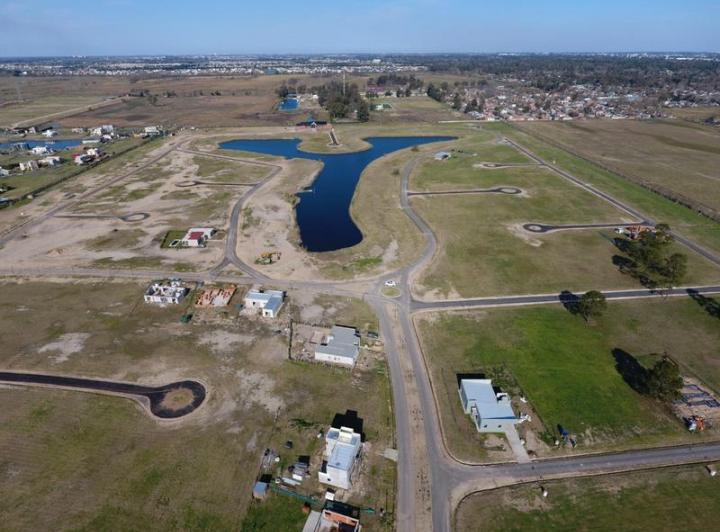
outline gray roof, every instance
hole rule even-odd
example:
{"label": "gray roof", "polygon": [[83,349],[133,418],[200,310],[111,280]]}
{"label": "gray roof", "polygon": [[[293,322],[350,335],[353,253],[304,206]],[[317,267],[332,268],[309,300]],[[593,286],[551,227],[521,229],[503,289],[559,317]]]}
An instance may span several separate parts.
{"label": "gray roof", "polygon": [[475,404],[482,419],[515,419],[516,417],[512,409],[510,401],[506,396],[498,400],[490,379],[462,379],[461,385],[469,404]]}
{"label": "gray roof", "polygon": [[360,340],[355,328],[340,326],[336,325],[332,328],[326,344],[321,345],[316,348],[316,353],[320,353],[348,358],[354,360],[358,357]]}

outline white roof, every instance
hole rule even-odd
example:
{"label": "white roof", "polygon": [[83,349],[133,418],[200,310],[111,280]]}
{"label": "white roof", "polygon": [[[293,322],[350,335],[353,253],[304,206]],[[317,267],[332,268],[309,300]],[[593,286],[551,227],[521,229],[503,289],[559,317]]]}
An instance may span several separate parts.
{"label": "white roof", "polygon": [[512,419],[516,418],[511,406],[510,400],[505,396],[499,400],[493,388],[491,379],[462,379],[461,386],[469,404],[475,404],[482,419]]}
{"label": "white roof", "polygon": [[332,328],[326,344],[322,345],[316,347],[316,353],[320,353],[348,358],[355,360],[359,352],[359,345],[360,341],[355,328],[336,325]]}
{"label": "white roof", "polygon": [[327,433],[326,440],[329,446],[333,440],[335,442],[329,457],[327,458],[328,466],[341,470],[347,471],[351,470],[361,444],[361,435],[356,433],[351,429],[343,428],[340,429],[332,428]]}

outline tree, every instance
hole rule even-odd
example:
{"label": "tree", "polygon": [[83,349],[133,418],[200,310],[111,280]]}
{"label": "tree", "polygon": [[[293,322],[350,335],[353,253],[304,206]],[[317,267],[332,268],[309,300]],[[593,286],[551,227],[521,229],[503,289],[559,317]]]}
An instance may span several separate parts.
{"label": "tree", "polygon": [[453,99],[452,107],[456,110],[460,110],[462,107],[462,99],[459,93],[455,93]]}
{"label": "tree", "polygon": [[666,355],[648,371],[645,384],[648,395],[664,401],[670,402],[679,398],[683,384],[678,365]]}
{"label": "tree", "polygon": [[577,312],[584,318],[586,322],[592,318],[596,318],[601,316],[607,308],[607,304],[605,296],[601,293],[599,291],[591,290],[582,295],[577,306]]}
{"label": "tree", "polygon": [[370,118],[369,107],[368,103],[365,101],[359,101],[357,104],[357,117],[358,121],[363,122],[368,122]]}
{"label": "tree", "polygon": [[681,253],[674,253],[665,260],[665,266],[663,269],[663,283],[668,289],[682,284],[684,278],[687,272],[687,256]]}

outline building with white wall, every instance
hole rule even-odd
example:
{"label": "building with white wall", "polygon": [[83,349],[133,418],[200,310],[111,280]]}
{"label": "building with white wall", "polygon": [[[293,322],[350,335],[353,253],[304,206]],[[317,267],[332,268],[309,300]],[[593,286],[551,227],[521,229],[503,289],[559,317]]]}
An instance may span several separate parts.
{"label": "building with white wall", "polygon": [[244,300],[244,305],[246,309],[255,309],[259,310],[263,317],[275,318],[278,314],[283,304],[285,292],[276,290],[261,290],[251,289],[246,293]]}
{"label": "building with white wall", "polygon": [[492,385],[491,379],[461,379],[459,391],[460,397],[464,411],[471,416],[479,432],[492,432],[496,433],[503,432],[519,422],[519,418],[514,414],[508,394],[496,391]]}
{"label": "building with white wall", "polygon": [[164,304],[179,304],[190,291],[179,279],[171,280],[155,281],[146,289],[144,296],[145,303]]}
{"label": "building with white wall", "polygon": [[326,435],[326,444],[323,456],[324,460],[319,473],[319,482],[343,489],[350,489],[353,476],[356,471],[362,447],[361,434],[356,433],[353,428],[343,427],[337,428],[331,428]]}
{"label": "building with white wall", "polygon": [[359,353],[360,337],[356,328],[334,325],[331,330],[325,341],[316,347],[314,358],[316,361],[334,364],[352,368],[356,363]]}

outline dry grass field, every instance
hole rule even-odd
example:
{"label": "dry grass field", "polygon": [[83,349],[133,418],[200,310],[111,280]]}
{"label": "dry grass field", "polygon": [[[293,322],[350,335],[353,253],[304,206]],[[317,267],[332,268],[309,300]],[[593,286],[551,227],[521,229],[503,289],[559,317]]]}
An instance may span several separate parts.
{"label": "dry grass field", "polygon": [[595,120],[594,121],[542,122],[522,124],[523,129],[549,139],[578,154],[615,171],[662,187],[720,211],[720,130],[680,121]]}
{"label": "dry grass field", "polygon": [[[271,322],[238,316],[233,304],[225,309],[196,310],[191,324],[179,323],[188,305],[161,308],[141,302],[145,283],[5,283],[2,287],[0,334],[6,339],[0,357],[3,368],[112,379],[157,385],[184,379],[199,379],[209,389],[206,402],[188,418],[162,423],[153,420],[131,400],[77,392],[1,387],[0,396],[5,406],[0,414],[0,513],[6,530],[70,529],[81,530],[239,530],[251,500],[251,488],[266,446],[280,452],[280,468],[295,462],[298,455],[309,454],[316,472],[322,443],[316,433],[329,424],[335,413],[354,408],[364,420],[367,444],[361,479],[346,498],[363,507],[386,507],[393,497],[395,465],[378,454],[392,443],[393,424],[386,367],[382,357],[372,359],[368,371],[347,371],[287,360],[287,337],[275,331],[284,327],[286,316]],[[347,322],[372,313],[362,302],[317,302],[321,309],[333,305],[336,319]],[[322,491],[314,477],[301,488],[316,498]],[[279,506],[299,511],[303,502],[283,496]],[[293,451],[282,447],[286,439],[294,442]],[[261,506],[254,511],[272,511]]]}
{"label": "dry grass field", "polygon": [[[709,476],[702,464],[665,469],[559,481],[543,481],[541,485],[549,491],[548,499],[542,497],[540,483],[497,489],[472,495],[463,501],[456,513],[454,527],[458,531],[504,531],[589,530],[621,530],[636,532],[648,530],[707,530],[707,516],[720,509],[720,500],[716,493],[717,480]],[[691,511],[699,507],[702,511]]]}

